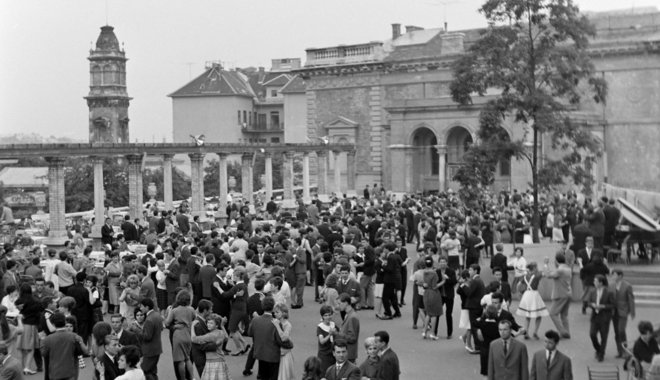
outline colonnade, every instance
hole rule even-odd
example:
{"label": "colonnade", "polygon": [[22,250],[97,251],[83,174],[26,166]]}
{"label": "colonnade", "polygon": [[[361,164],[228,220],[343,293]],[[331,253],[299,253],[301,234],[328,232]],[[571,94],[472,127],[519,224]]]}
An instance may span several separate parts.
{"label": "colonnade", "polygon": [[[294,192],[294,158],[296,154],[302,154],[302,198],[308,203],[311,199],[310,155],[316,156],[316,183],[318,195],[338,194],[355,192],[356,187],[355,149],[333,150],[334,168],[332,186],[328,183],[328,150],[316,150],[304,151],[288,150],[266,151],[262,149],[260,154],[264,154],[265,158],[264,182],[266,199],[270,200],[273,194],[273,154],[281,154],[283,158],[283,198],[285,203],[292,204],[296,198]],[[67,239],[65,214],[64,157],[56,156],[46,158],[48,165],[50,226],[47,244],[57,245],[62,244]],[[132,220],[142,217],[143,205],[143,191],[142,166],[144,154],[129,154],[124,156],[128,162],[129,214]],[[191,169],[191,213],[205,219],[204,181],[204,160],[206,152],[189,153]],[[91,157],[94,176],[94,190],[95,224],[93,228],[93,236],[100,236],[100,230],[104,222],[103,157]],[[229,156],[238,152],[219,152],[219,185],[219,211],[216,216],[220,219],[226,218],[228,187],[227,165]],[[244,200],[254,201],[253,179],[255,174],[253,165],[255,153],[244,153],[240,154],[242,176],[242,194]],[[163,197],[166,210],[173,210],[172,173],[173,154],[159,154],[163,160]],[[338,157],[346,153],[347,173],[346,187],[342,187],[342,175]]]}

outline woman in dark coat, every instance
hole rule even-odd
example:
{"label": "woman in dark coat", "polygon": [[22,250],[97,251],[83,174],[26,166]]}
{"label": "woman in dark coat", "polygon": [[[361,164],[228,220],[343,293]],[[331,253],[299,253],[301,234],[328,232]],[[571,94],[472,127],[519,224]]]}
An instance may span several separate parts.
{"label": "woman in dark coat", "polygon": [[477,319],[477,326],[479,338],[482,342],[482,348],[480,351],[480,373],[484,376],[488,376],[488,359],[490,343],[500,337],[499,333],[497,317],[497,307],[491,304],[487,306],[486,310],[482,316],[483,317]]}

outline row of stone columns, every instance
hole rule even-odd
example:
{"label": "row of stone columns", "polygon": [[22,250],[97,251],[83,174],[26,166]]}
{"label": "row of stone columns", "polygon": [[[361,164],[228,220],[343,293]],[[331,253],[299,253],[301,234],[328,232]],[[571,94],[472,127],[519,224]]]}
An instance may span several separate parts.
{"label": "row of stone columns", "polygon": [[[50,227],[48,244],[58,245],[63,244],[67,237],[65,216],[64,157],[48,157]],[[129,155],[125,157],[128,162],[129,212],[131,219],[142,217],[143,199],[142,155]],[[191,166],[191,210],[193,215],[205,216],[204,183],[204,153],[192,153],[189,154]],[[95,224],[93,228],[93,236],[100,237],[100,230],[104,222],[104,194],[103,157],[93,157]],[[294,200],[294,151],[287,151],[283,153],[283,199]],[[228,188],[227,161],[229,153],[219,153],[219,213],[221,218],[226,216]],[[253,164],[254,154],[245,153],[241,156],[242,172],[242,190],[244,199],[252,201],[254,192],[253,185]],[[172,172],[173,155],[167,153],[163,158],[163,193],[165,209],[173,210]],[[328,172],[327,151],[317,151],[317,194],[328,194],[327,178]],[[310,152],[302,152],[303,199],[307,200],[311,199]],[[266,199],[270,199],[273,193],[272,164],[272,153],[265,151],[265,189]],[[348,151],[347,156],[347,185],[349,191],[355,191],[355,151]],[[334,191],[341,192],[341,169],[338,164],[340,152],[334,152]]]}

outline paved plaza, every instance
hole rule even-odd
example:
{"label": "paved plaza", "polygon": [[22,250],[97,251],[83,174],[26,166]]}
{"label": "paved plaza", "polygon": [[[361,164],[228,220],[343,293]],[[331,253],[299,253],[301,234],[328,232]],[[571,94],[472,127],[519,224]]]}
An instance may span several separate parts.
{"label": "paved plaza", "polygon": [[[444,317],[441,321],[439,332],[440,339],[436,341],[422,340],[421,330],[412,330],[411,313],[411,289],[409,285],[406,296],[407,305],[402,308],[402,318],[386,321],[376,319],[373,311],[363,311],[357,312],[361,322],[360,340],[381,329],[390,332],[392,349],[398,354],[401,364],[401,380],[414,379],[446,378],[457,379],[481,379],[479,372],[479,356],[467,354],[458,338],[463,332],[457,329],[460,310],[460,303],[458,297],[453,310],[454,322],[454,337],[447,341]],[[559,349],[572,359],[574,379],[587,379],[587,366],[619,365],[622,378],[626,378],[622,369],[623,361],[615,358],[616,352],[613,332],[611,328],[604,363],[598,363],[594,357],[594,352],[588,335],[589,327],[589,316],[581,315],[579,303],[572,303],[569,315],[572,339],[559,341]],[[298,372],[298,378],[302,377],[302,364],[307,357],[317,353],[316,326],[320,320],[319,310],[321,306],[313,301],[313,288],[307,287],[305,291],[305,306],[301,309],[291,311],[291,320],[293,327],[294,355]],[[175,380],[168,337],[168,329],[163,331],[164,352],[159,363],[159,378],[163,380]],[[657,308],[639,307],[636,319],[629,323],[627,331],[629,341],[634,341],[638,336],[636,325],[641,320],[649,320],[656,324],[660,314]],[[252,376],[246,378],[242,374],[246,356],[236,357],[228,356],[226,359],[233,379],[256,378],[256,365]],[[542,349],[542,340],[525,340],[530,356],[536,351]],[[554,327],[549,318],[544,318],[539,332],[541,337],[546,330]],[[87,366],[80,374],[80,379],[91,379],[91,362],[87,359]],[[536,254],[542,254],[545,249],[550,256],[555,250],[548,246],[541,249],[536,249]],[[361,351],[357,362],[362,361],[367,355]],[[514,299],[511,311],[515,313],[517,303]],[[516,317],[518,323],[523,325],[525,319]],[[408,245],[409,252],[414,251],[414,246]],[[41,374],[27,378],[40,378]],[[487,272],[483,277],[489,277]],[[229,343],[230,350],[233,343]]]}

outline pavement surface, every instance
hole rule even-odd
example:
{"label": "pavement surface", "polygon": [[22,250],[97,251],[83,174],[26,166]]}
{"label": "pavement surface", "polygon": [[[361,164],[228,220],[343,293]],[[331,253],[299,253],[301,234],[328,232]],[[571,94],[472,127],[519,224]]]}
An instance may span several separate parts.
{"label": "pavement surface", "polygon": [[[386,321],[376,319],[374,311],[358,311],[361,324],[360,341],[379,330],[385,330],[390,333],[392,350],[397,353],[401,364],[401,379],[483,379],[479,372],[479,356],[467,353],[458,338],[464,332],[457,329],[460,310],[460,302],[456,302],[453,312],[454,322],[454,337],[447,339],[444,318],[442,316],[439,331],[440,340],[434,341],[421,339],[421,330],[412,330],[411,305],[411,289],[409,285],[406,296],[407,305],[402,308],[402,318]],[[588,333],[589,329],[589,316],[580,314],[580,304],[572,303],[569,315],[572,339],[560,341],[558,348],[572,359],[575,380],[588,379],[587,367],[617,365],[624,380],[628,375],[622,370],[623,360],[615,359],[616,351],[613,332],[611,328],[604,363],[598,363],[594,357],[594,353]],[[313,287],[306,287],[304,296],[305,305],[302,309],[291,310],[290,319],[293,326],[294,356],[297,369],[297,379],[302,378],[302,365],[307,357],[317,354],[316,326],[320,320],[319,310],[321,306],[313,301]],[[660,321],[660,309],[652,307],[638,308],[636,319],[629,321],[627,331],[628,341],[632,343],[638,337],[637,324],[640,320],[649,320],[656,324]],[[165,380],[175,380],[167,329],[163,333],[164,351],[159,363],[159,378]],[[247,377],[242,376],[246,356],[236,357],[229,356],[226,359],[233,379],[256,379],[256,364],[253,376]],[[545,244],[526,251],[526,256],[538,258],[541,263],[544,256],[553,256],[557,246]],[[522,340],[521,336],[520,340],[526,343],[530,357],[537,351],[543,349],[542,340]],[[92,362],[87,358],[87,367],[81,371],[79,379],[92,379]],[[542,339],[545,331],[554,327],[550,318],[543,318],[539,332]],[[358,365],[366,358],[366,352],[361,350],[358,359]],[[515,314],[517,303],[514,299],[510,310]],[[31,379],[43,378],[43,374],[25,377]],[[524,326],[524,318],[516,317],[518,323]],[[412,244],[408,252],[414,252]],[[507,247],[506,251],[512,251],[512,247]],[[229,349],[234,348],[229,342]]]}

